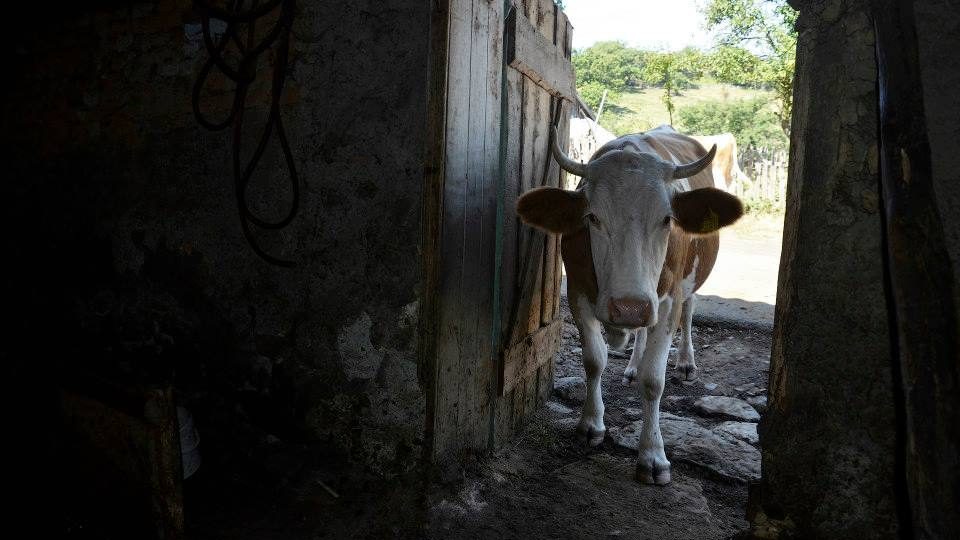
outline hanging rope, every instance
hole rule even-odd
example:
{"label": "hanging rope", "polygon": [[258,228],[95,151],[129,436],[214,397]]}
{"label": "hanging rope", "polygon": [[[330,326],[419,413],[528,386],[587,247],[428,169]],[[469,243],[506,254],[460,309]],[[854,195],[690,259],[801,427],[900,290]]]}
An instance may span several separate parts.
{"label": "hanging rope", "polygon": [[[193,88],[192,101],[194,116],[199,124],[211,131],[220,131],[233,126],[232,158],[235,193],[243,235],[255,253],[270,264],[291,268],[295,263],[268,254],[259,247],[250,225],[269,230],[279,230],[289,225],[298,212],[300,201],[299,181],[293,157],[280,114],[280,101],[286,76],[289,51],[289,39],[296,7],[296,0],[272,0],[260,6],[258,0],[251,0],[249,9],[244,9],[245,0],[230,0],[225,9],[215,6],[205,0],[194,0],[194,6],[201,18],[203,39],[209,57],[201,69]],[[288,172],[291,195],[290,206],[285,216],[276,222],[258,217],[250,208],[247,198],[247,189],[274,130],[278,138]],[[256,69],[258,58],[275,45],[275,49],[269,114],[255,149],[248,162],[242,164],[241,151],[244,113],[247,93],[257,74]],[[226,78],[234,83],[233,103],[226,118],[218,122],[208,120],[200,109],[201,93],[214,67],[218,69]],[[266,35],[257,42],[255,23],[279,10],[275,23]],[[216,42],[211,33],[211,19],[222,21],[226,25],[223,33]],[[232,66],[225,57],[225,51],[231,43],[239,54],[239,60]],[[241,36],[243,26],[246,30],[246,39]]]}

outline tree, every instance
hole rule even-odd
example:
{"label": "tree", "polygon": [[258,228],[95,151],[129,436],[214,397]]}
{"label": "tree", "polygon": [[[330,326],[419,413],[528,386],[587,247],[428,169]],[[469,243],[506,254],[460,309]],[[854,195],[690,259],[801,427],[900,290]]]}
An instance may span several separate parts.
{"label": "tree", "polygon": [[735,136],[741,148],[751,145],[778,148],[785,148],[788,142],[785,134],[779,124],[779,119],[768,107],[769,102],[765,99],[741,100],[729,103],[709,102],[680,108],[678,112],[680,126],[684,132],[703,134],[716,134],[730,132]]}
{"label": "tree", "polygon": [[722,45],[712,52],[706,62],[708,73],[718,82],[748,87],[758,87],[766,85],[763,61],[756,55],[744,48],[726,45]]}
{"label": "tree", "polygon": [[583,99],[593,107],[597,107],[604,89],[609,91],[609,98],[615,98],[618,94],[629,86],[636,84],[643,64],[643,54],[639,51],[629,48],[623,42],[610,41],[599,42],[584,50],[575,52],[573,56],[573,64],[577,75],[578,91]]}
{"label": "tree", "polygon": [[702,53],[691,48],[676,52],[664,52],[648,53],[645,64],[641,72],[642,79],[647,83],[653,86],[660,86],[665,90],[661,99],[667,109],[671,125],[673,122],[673,114],[675,107],[673,99],[680,90],[692,87],[694,79],[699,79],[703,75]]}
{"label": "tree", "polygon": [[[718,30],[717,38],[720,52],[727,47],[742,49],[746,46],[758,51],[761,64],[753,75],[758,83],[771,87],[775,93],[778,104],[777,115],[784,133],[789,134],[792,105],[792,94],[797,36],[795,27],[797,12],[787,5],[785,0],[710,0],[705,10],[708,28]],[[739,54],[742,60],[743,54],[727,49],[726,54]]]}

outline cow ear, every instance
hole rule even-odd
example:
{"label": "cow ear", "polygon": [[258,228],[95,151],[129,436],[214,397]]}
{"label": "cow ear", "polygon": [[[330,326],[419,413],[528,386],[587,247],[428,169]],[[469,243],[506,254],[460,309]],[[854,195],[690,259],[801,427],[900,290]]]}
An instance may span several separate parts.
{"label": "cow ear", "polygon": [[708,234],[716,231],[737,221],[743,214],[743,205],[737,197],[719,189],[709,187],[675,194],[672,200],[672,205],[675,219],[684,231],[695,234]]}
{"label": "cow ear", "polygon": [[583,216],[587,207],[586,197],[580,192],[548,187],[540,187],[524,193],[518,200],[516,210],[523,222],[547,232],[562,234],[569,234],[583,227]]}

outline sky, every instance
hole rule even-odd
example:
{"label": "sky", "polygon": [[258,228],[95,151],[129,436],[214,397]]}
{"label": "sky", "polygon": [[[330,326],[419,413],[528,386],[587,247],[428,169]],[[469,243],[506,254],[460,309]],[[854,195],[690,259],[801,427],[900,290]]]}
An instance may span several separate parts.
{"label": "sky", "polygon": [[711,48],[712,38],[703,28],[704,17],[700,11],[706,0],[565,0],[565,11],[573,27],[573,45],[575,49],[586,48],[598,41],[618,40],[636,48],[658,50],[678,50],[690,45],[703,49]]}

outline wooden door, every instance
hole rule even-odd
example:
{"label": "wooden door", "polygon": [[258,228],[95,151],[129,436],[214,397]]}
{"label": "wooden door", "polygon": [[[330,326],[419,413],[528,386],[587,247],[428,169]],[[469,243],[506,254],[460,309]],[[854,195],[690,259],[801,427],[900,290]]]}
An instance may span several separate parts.
{"label": "wooden door", "polygon": [[436,5],[431,38],[434,64],[446,67],[432,72],[428,118],[432,146],[427,149],[424,224],[424,305],[421,312],[422,365],[430,395],[427,406],[427,433],[433,460],[450,459],[465,451],[490,448],[509,438],[552,389],[552,358],[560,343],[559,302],[560,269],[559,238],[521,225],[514,211],[519,194],[539,185],[560,186],[560,169],[549,155],[550,127],[557,122],[563,141],[567,138],[570,106],[560,107],[562,100],[572,100],[571,25],[551,0],[450,0]]}
{"label": "wooden door", "polygon": [[539,186],[562,186],[560,168],[550,154],[550,130],[556,124],[562,141],[567,141],[570,108],[573,98],[573,71],[570,63],[572,30],[566,15],[549,0],[527,0],[515,4],[506,19],[505,40],[505,98],[507,103],[504,183],[504,227],[501,272],[501,305],[504,315],[501,321],[498,419],[496,440],[507,439],[552,391],[553,357],[559,348],[562,322],[559,313],[561,270],[559,236],[546,234],[522,224],[513,211],[519,194]]}

